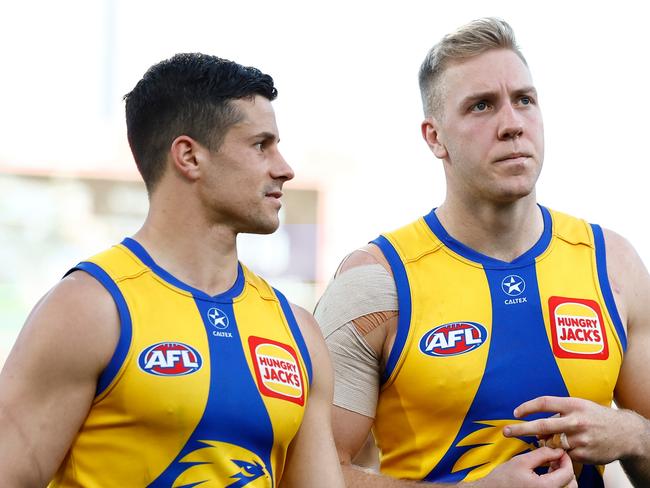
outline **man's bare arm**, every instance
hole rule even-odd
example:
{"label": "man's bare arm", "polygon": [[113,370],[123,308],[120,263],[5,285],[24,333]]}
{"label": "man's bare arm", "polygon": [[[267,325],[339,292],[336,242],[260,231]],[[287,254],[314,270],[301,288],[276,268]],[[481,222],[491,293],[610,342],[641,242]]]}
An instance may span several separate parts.
{"label": "man's bare arm", "polygon": [[650,358],[650,276],[642,261],[632,246],[622,237],[610,231],[604,231],[608,264],[608,273],[615,292],[619,292],[622,299],[622,308],[626,318],[628,345],[615,391],[615,399],[619,407],[629,411],[622,411],[631,430],[625,441],[629,449],[618,457],[634,486],[650,486],[650,419],[650,369],[648,365]]}
{"label": "man's bare arm", "polygon": [[515,416],[521,417],[540,412],[557,412],[557,416],[507,426],[504,431],[507,436],[537,435],[541,437],[559,437],[563,433],[563,441],[572,459],[580,463],[597,464],[607,464],[615,460],[620,460],[634,486],[645,487],[650,485],[650,383],[650,370],[647,365],[650,358],[650,277],[632,246],[620,236],[607,230],[605,236],[608,275],[622,319],[627,326],[628,349],[625,354],[615,391],[615,398],[620,410],[602,406],[590,401],[578,398],[540,397],[524,403],[515,410]]}
{"label": "man's bare arm", "polygon": [[95,394],[97,378],[110,359],[119,337],[119,320],[116,307],[110,295],[95,279],[83,272],[77,271],[60,282],[37,304],[28,318],[7,360],[0,376],[0,474],[4,487],[39,487],[47,484],[62,461],[89,409]]}
{"label": "man's bare arm", "polygon": [[331,425],[331,412],[333,385],[332,367],[324,340],[314,319],[308,312],[294,305],[292,308],[308,348],[312,364],[313,377],[304,417],[298,433],[289,447],[285,469],[281,482],[282,488],[299,488],[307,486],[317,488],[341,488],[345,486],[336,454]]}

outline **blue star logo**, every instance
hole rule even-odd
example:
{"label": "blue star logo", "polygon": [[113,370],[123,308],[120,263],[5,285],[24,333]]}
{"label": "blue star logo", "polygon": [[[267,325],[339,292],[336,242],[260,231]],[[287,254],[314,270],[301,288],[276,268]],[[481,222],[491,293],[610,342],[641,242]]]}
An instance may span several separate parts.
{"label": "blue star logo", "polygon": [[508,275],[503,279],[501,284],[503,292],[510,296],[516,296],[520,295],[524,292],[525,288],[525,281],[520,276],[516,275]]}
{"label": "blue star logo", "polygon": [[226,329],[229,324],[228,316],[221,310],[215,307],[211,307],[207,312],[207,317],[212,326],[216,327],[218,329]]}

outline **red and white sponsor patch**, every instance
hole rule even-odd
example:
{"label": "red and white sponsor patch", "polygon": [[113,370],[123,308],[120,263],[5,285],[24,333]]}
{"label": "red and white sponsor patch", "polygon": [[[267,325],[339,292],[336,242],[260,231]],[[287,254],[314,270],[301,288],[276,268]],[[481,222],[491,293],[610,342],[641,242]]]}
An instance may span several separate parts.
{"label": "red and white sponsor patch", "polygon": [[289,401],[302,406],[305,401],[305,390],[302,372],[295,350],[291,346],[265,338],[250,336],[248,341],[257,381],[260,392],[264,395]]}
{"label": "red and white sponsor patch", "polygon": [[596,359],[604,360],[608,358],[609,354],[606,331],[599,303],[592,300],[560,297],[555,296],[549,298],[549,312],[554,353],[556,357],[563,358]]}

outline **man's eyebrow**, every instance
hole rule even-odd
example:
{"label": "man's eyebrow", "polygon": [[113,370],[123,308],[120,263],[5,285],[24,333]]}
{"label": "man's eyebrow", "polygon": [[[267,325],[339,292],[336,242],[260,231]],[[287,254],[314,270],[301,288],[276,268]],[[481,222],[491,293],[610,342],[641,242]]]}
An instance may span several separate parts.
{"label": "man's eyebrow", "polygon": [[478,92],[468,95],[461,100],[461,105],[464,105],[468,103],[483,99],[494,99],[498,94],[494,91],[485,91],[483,92]]}
{"label": "man's eyebrow", "polygon": [[[497,97],[497,91],[485,91],[473,93],[463,98],[460,105],[464,105],[475,101],[484,99],[489,100]],[[529,94],[537,96],[537,92],[534,86],[531,85],[518,88],[512,92],[515,95]]]}
{"label": "man's eyebrow", "polygon": [[526,86],[513,91],[514,95],[530,94],[536,97],[537,95],[537,91],[535,87],[531,85],[532,86]]}
{"label": "man's eyebrow", "polygon": [[252,135],[251,137],[252,139],[256,139],[273,140],[279,143],[279,139],[278,135],[272,132],[264,131]]}

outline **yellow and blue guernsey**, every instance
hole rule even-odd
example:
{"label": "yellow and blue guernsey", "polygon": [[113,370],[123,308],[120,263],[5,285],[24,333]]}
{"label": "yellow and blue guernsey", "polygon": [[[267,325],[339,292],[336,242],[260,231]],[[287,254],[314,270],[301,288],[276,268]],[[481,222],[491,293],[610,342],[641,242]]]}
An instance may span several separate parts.
{"label": "yellow and blue guernsey", "polygon": [[122,243],[74,268],[90,273],[112,294],[119,312],[121,332],[116,351],[99,380],[96,397],[88,415],[65,460],[51,483],[50,487],[232,487],[265,488],[278,486],[283,472],[288,447],[301,425],[311,380],[311,364],[306,346],[286,298],[240,264],[236,281],[230,290],[217,296],[210,296],[183,283],[158,266],[136,241],[127,238]]}
{"label": "yellow and blue guernsey", "polygon": [[[514,456],[536,448],[536,438],[504,438],[502,427],[519,421],[512,416],[516,405],[542,395],[581,397],[609,407],[626,347],[626,337],[607,277],[603,232],[599,226],[540,207],[544,222],[543,235],[531,249],[510,263],[494,259],[468,248],[447,233],[433,211],[418,221],[373,240],[389,261],[397,284],[399,311],[396,339],[385,368],[373,431],[381,452],[381,471],[393,477],[440,482],[474,481]],[[575,465],[579,487],[603,487],[602,466]],[[526,421],[553,414],[530,415]]]}

